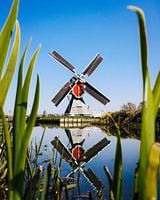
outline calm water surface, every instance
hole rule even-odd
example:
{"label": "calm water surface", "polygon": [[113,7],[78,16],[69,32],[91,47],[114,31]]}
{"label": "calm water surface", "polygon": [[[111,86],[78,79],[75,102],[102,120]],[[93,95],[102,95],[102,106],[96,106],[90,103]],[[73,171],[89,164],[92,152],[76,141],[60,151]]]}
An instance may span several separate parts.
{"label": "calm water surface", "polygon": [[[109,192],[108,190],[109,186],[107,177],[104,171],[104,165],[107,165],[112,175],[113,175],[114,161],[115,152],[116,144],[116,137],[111,135],[104,132],[99,128],[91,127],[92,128],[76,129],[70,129],[66,130],[61,128],[47,128],[45,134],[43,141],[41,152],[43,154],[39,158],[39,165],[45,159],[50,159],[52,153],[53,145],[50,143],[55,139],[56,135],[66,148],[72,152],[77,159],[80,153],[85,152],[93,146],[104,138],[105,138],[111,142],[100,151],[92,158],[85,164],[83,169],[87,170],[89,168],[95,173],[99,180],[104,186],[104,191],[103,193],[104,199],[108,199]],[[123,199],[132,199],[133,189],[134,170],[135,170],[137,164],[139,151],[139,146],[140,142],[136,139],[128,138],[126,139],[122,139],[122,144],[123,166]],[[84,177],[83,171],[80,171],[80,180],[79,184],[80,186],[79,190],[75,187],[74,195],[78,194],[79,191],[82,194],[86,193],[90,190],[94,196],[96,196],[96,192],[95,188],[85,176]],[[38,143],[40,140],[44,129],[40,127],[35,127],[32,135],[32,139],[33,145],[36,141]],[[72,170],[72,169],[67,161],[63,160],[62,167],[62,177],[67,176]]]}

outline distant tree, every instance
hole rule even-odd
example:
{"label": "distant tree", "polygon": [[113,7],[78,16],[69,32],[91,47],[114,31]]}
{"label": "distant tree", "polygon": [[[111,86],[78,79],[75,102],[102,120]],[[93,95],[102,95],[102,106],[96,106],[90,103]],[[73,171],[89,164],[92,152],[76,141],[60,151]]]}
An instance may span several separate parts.
{"label": "distant tree", "polygon": [[128,103],[121,106],[121,110],[128,111],[135,111],[136,109],[136,105],[134,103],[128,102]]}

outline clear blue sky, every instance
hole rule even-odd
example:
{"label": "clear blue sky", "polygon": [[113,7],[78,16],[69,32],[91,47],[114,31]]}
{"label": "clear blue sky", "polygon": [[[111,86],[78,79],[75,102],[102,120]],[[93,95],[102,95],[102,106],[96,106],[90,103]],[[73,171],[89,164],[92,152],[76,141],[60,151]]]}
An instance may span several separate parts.
{"label": "clear blue sky", "polygon": [[[48,0],[44,1],[32,0],[21,0],[20,3],[18,19],[21,27],[21,45],[20,56],[28,40],[32,36],[32,41],[28,55],[29,59],[35,48],[41,43],[42,47],[38,57],[33,76],[31,87],[29,103],[31,106],[35,87],[35,82],[36,74],[39,73],[41,82],[41,96],[39,110],[39,114],[45,110],[49,113],[63,113],[68,103],[67,97],[60,105],[57,109],[51,101],[52,98],[58,91],[68,80],[72,76],[69,72],[47,54],[52,50],[56,50],[75,66],[78,72],[81,72],[83,69],[98,52],[101,54],[104,60],[92,75],[87,79],[91,83],[112,101],[106,106],[102,105],[90,96],[85,93],[84,99],[94,113],[109,111],[119,110],[124,103],[131,102],[137,104],[141,101],[142,87],[139,48],[138,23],[136,14],[127,9],[127,5],[133,5],[141,7],[145,12],[149,45],[149,67],[152,83],[153,83],[160,67],[160,0],[131,1],[125,0],[121,1],[115,0]],[[0,27],[1,29],[13,0],[0,0]],[[13,111],[13,102],[16,85],[17,70],[12,84],[11,89],[6,102],[6,112]]]}

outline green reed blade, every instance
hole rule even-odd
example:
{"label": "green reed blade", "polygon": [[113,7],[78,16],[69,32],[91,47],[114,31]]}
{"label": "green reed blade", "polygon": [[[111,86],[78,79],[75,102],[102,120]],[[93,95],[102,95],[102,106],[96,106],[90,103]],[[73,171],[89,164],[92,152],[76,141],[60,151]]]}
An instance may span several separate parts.
{"label": "green reed blade", "polygon": [[27,108],[28,96],[29,90],[32,74],[36,59],[40,49],[40,47],[38,47],[34,53],[30,62],[28,70],[26,76],[22,90],[22,100],[21,105],[22,103],[21,112],[21,128],[22,126],[21,131],[22,137],[24,137],[24,131],[22,130],[24,126],[25,128],[26,124],[26,114]]}
{"label": "green reed blade", "polygon": [[155,111],[155,117],[156,117],[158,110],[160,102],[160,70],[159,73],[158,73],[156,81],[154,87],[153,91],[154,101],[155,108],[154,113]]}
{"label": "green reed blade", "polygon": [[43,140],[46,129],[47,128],[44,128],[41,138],[40,142],[39,143],[38,149],[36,153],[36,154],[34,161],[35,159],[34,164],[32,175],[33,176],[34,175],[36,171],[37,163],[40,152],[42,145]]}
{"label": "green reed blade", "polygon": [[[5,167],[6,169],[7,161],[7,160],[4,160],[2,164],[2,161],[0,167],[0,173]],[[1,177],[0,177],[1,180],[3,178]]]}
{"label": "green reed blade", "polygon": [[160,101],[160,87],[159,83],[160,79],[159,75],[158,75],[153,91],[151,89],[150,80],[147,63],[147,40],[146,31],[145,20],[144,15],[142,10],[138,8],[133,6],[129,6],[129,8],[137,13],[139,21],[140,41],[141,55],[141,59],[143,83],[143,102],[142,115],[141,136],[140,155],[138,184],[138,191],[139,199],[145,199],[145,190],[146,190],[145,186],[146,172],[148,165],[149,152],[155,140],[155,121]]}
{"label": "green reed blade", "polygon": [[114,171],[113,186],[115,197],[115,199],[119,200],[122,199],[122,156],[121,141],[120,137],[118,137],[117,140],[116,151],[115,158]]}
{"label": "green reed blade", "polygon": [[13,4],[8,17],[2,31],[1,30],[0,37],[0,80],[1,78],[3,69],[9,47],[10,41],[14,27],[16,21],[18,10],[19,1],[18,0],[14,0]]}
{"label": "green reed blade", "polygon": [[[25,127],[23,127],[23,130],[20,129],[20,127],[21,123],[19,123],[21,120],[21,113],[22,95],[22,88],[23,70],[25,59],[30,43],[30,41],[29,41],[22,56],[22,58],[20,62],[20,66],[18,74],[18,81],[17,86],[16,97],[14,109],[13,122],[13,136],[14,134],[13,141],[13,151],[14,163],[18,163],[17,162],[17,153],[19,152],[21,137],[23,135],[19,134],[22,132],[20,131],[24,131]],[[16,165],[14,164],[13,165],[15,168],[16,171]]]}
{"label": "green reed blade", "polygon": [[0,105],[0,115],[2,120],[4,131],[5,140],[7,145],[7,150],[8,164],[7,162],[8,168],[8,179],[9,195],[9,199],[12,199],[13,195],[13,175],[12,160],[13,160],[12,156],[12,152],[11,137],[9,130],[8,123],[7,123],[5,115],[3,111],[3,109]]}
{"label": "green reed blade", "polygon": [[30,159],[29,154],[27,150],[26,163],[27,172],[31,178],[32,179],[33,178],[32,171],[31,158]]}
{"label": "green reed blade", "polygon": [[147,164],[149,153],[151,147],[154,142],[155,138],[155,125],[154,112],[153,101],[153,97],[152,92],[148,91],[148,101],[143,103],[142,117],[141,134],[140,154],[140,158],[139,173],[139,179],[138,183],[139,187],[139,197],[141,200],[144,195],[144,183]]}
{"label": "green reed blade", "polygon": [[147,41],[147,37],[145,25],[145,18],[143,12],[140,8],[133,6],[128,6],[128,8],[137,13],[139,22],[139,30],[140,40],[140,44],[141,50],[140,48],[141,54],[141,58],[142,70],[143,86],[143,99],[145,99],[145,90],[146,92],[145,85],[148,84],[149,84],[148,86],[150,87],[150,83],[148,69],[148,52]]}
{"label": "green reed blade", "polygon": [[115,121],[111,114],[107,113],[107,114],[109,117],[113,122],[116,128],[117,132],[116,131],[117,140],[115,156],[114,167],[113,185],[114,197],[117,200],[123,199],[122,198],[122,171],[123,167],[122,162],[122,152],[121,141],[121,137],[120,130],[118,125]]}
{"label": "green reed blade", "polygon": [[32,200],[36,199],[35,197],[36,195],[38,200],[40,187],[40,186],[42,175],[43,168],[44,167],[40,166],[36,173],[30,181],[29,187],[25,193],[25,200]]}
{"label": "green reed blade", "polygon": [[30,116],[28,120],[27,126],[25,132],[24,137],[22,139],[21,145],[21,149],[23,149],[23,152],[19,151],[19,154],[18,159],[20,163],[21,161],[20,168],[24,169],[26,156],[28,146],[30,138],[33,128],[34,127],[37,115],[38,108],[39,102],[40,91],[40,87],[39,76],[37,76],[37,80],[36,89],[35,93],[34,100]]}
{"label": "green reed blade", "polygon": [[40,194],[41,186],[42,178],[43,166],[39,166],[39,169],[38,170],[40,171],[40,175],[38,184],[37,188],[38,186],[35,197],[36,200],[40,199]]}
{"label": "green reed blade", "polygon": [[160,143],[154,143],[151,148],[150,155],[149,153],[149,158],[146,172],[145,183],[144,199],[157,199],[158,189],[158,176],[160,168]]}
{"label": "green reed blade", "polygon": [[9,87],[11,83],[11,81],[13,77],[16,65],[18,58],[19,49],[20,45],[20,29],[18,21],[16,23],[16,31],[14,40],[12,48],[10,57],[9,58],[8,64],[4,75],[0,82],[0,89],[1,93],[0,98],[0,103],[3,107],[6,98]]}
{"label": "green reed blade", "polygon": [[19,200],[22,198],[24,183],[24,172],[26,160],[27,152],[27,150],[31,134],[33,127],[34,127],[37,114],[38,107],[39,101],[39,81],[39,77],[37,77],[37,78],[36,90],[34,100],[30,117],[28,121],[26,130],[25,131],[25,135],[24,137],[20,136],[21,133],[16,133],[18,137],[19,134],[20,145],[19,151],[17,148],[16,151],[17,159],[15,163],[14,172],[15,185],[14,186],[14,199]]}
{"label": "green reed blade", "polygon": [[47,171],[45,175],[43,187],[42,198],[42,200],[44,200],[48,199],[49,187],[50,183],[49,185],[49,181],[51,176],[51,163],[49,163],[47,169]]}

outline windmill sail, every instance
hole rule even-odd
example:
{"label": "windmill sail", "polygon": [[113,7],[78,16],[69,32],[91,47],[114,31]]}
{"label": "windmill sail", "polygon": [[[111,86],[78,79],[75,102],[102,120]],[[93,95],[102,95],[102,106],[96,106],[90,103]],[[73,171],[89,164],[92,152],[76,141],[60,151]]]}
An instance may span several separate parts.
{"label": "windmill sail", "polygon": [[52,102],[56,105],[54,106],[58,106],[68,93],[69,93],[76,82],[75,80],[72,79],[74,78],[70,79],[71,80],[67,82],[55,96],[52,100]]}
{"label": "windmill sail", "polygon": [[106,97],[100,92],[90,84],[87,82],[85,82],[85,91],[88,93],[103,104],[106,105],[110,100]]}
{"label": "windmill sail", "polygon": [[90,76],[93,72],[98,66],[102,61],[103,59],[100,55],[99,53],[91,62],[82,73],[84,75],[88,74],[86,75]]}
{"label": "windmill sail", "polygon": [[75,73],[74,69],[75,69],[73,65],[72,65],[67,61],[59,54],[55,51],[51,52],[48,54],[54,58],[68,69],[72,72]]}

